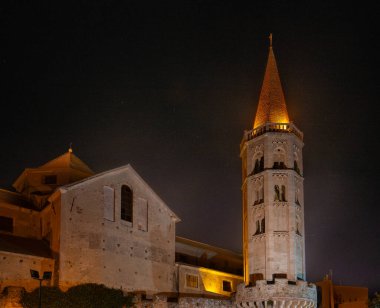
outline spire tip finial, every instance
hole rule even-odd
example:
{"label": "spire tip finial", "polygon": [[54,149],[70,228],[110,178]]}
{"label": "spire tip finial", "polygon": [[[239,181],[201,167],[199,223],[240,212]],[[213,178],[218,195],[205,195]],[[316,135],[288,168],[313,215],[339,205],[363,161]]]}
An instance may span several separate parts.
{"label": "spire tip finial", "polygon": [[272,43],[273,37],[272,33],[270,33],[269,38],[270,43],[270,47],[272,47]]}

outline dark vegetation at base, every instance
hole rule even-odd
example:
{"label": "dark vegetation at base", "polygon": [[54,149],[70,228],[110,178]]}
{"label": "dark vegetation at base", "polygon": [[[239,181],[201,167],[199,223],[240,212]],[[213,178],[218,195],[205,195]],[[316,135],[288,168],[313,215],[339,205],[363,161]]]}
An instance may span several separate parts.
{"label": "dark vegetation at base", "polygon": [[[97,284],[83,284],[70,288],[67,292],[63,292],[57,287],[41,287],[42,297],[42,307],[57,308],[111,308],[132,307],[132,296],[125,296],[121,290],[109,288],[103,285]],[[29,308],[37,308],[39,304],[39,290],[38,288],[29,293],[24,291],[21,301],[24,307]]]}

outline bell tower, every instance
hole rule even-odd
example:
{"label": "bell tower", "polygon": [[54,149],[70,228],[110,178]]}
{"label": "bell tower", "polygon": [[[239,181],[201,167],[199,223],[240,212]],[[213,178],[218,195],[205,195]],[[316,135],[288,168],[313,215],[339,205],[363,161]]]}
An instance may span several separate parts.
{"label": "bell tower", "polygon": [[[254,292],[259,292],[257,299],[261,298],[261,303],[266,299],[268,305],[276,302],[277,295],[283,299],[278,299],[278,304],[290,304],[295,300],[302,298],[307,301],[308,307],[315,307],[316,290],[314,286],[306,283],[305,256],[303,179],[303,160],[302,156],[303,140],[303,133],[290,121],[272,46],[272,35],[270,35],[269,53],[263,82],[252,130],[245,131],[240,147],[242,164],[243,226],[243,244],[245,289],[238,291],[237,298],[246,303],[251,300],[243,296],[245,290],[252,288],[251,297]],[[289,299],[285,301],[286,295],[289,290]],[[275,292],[278,285],[280,294]],[[256,288],[257,283],[261,288]]]}

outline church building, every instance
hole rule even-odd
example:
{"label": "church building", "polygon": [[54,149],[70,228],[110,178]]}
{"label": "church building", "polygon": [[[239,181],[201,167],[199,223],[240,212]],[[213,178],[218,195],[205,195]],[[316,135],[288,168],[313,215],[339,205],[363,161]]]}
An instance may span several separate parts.
{"label": "church building", "polygon": [[194,297],[228,300],[239,284],[243,280],[241,275],[242,263],[241,255],[233,252],[182,238],[176,236],[176,224],[181,220],[149,186],[130,165],[124,166],[101,173],[96,174],[72,152],[71,147],[68,152],[37,168],[26,168],[13,184],[15,191],[0,190],[0,290],[10,286],[20,286],[29,291],[39,286],[37,281],[30,278],[30,270],[35,270],[41,273],[47,271],[52,273],[51,280],[43,282],[47,285],[58,286],[64,290],[76,285],[86,283],[96,283],[123,290],[123,292],[136,295],[137,301],[150,303],[170,300],[178,303],[180,295],[182,301]]}
{"label": "church building", "polygon": [[22,287],[29,291],[39,286],[37,281],[30,278],[30,270],[53,273],[51,279],[44,281],[46,285],[57,286],[64,290],[76,285],[86,283],[99,283],[136,296],[136,307],[317,307],[317,288],[306,281],[303,169],[303,133],[290,121],[271,42],[265,74],[258,105],[252,129],[245,132],[240,147],[242,163],[242,195],[243,255],[227,250],[176,236],[176,225],[181,220],[141,177],[130,164],[96,174],[70,150],[66,153],[39,167],[25,169],[13,184],[14,191],[0,189],[0,292],[7,287],[15,286]]}

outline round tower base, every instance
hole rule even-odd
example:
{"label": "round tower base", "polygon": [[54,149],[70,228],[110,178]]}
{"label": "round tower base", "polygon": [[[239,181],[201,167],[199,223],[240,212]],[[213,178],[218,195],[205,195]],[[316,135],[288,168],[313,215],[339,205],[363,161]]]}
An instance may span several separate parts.
{"label": "round tower base", "polygon": [[280,279],[276,278],[274,281],[258,280],[255,286],[246,286],[243,284],[238,285],[235,301],[236,307],[275,308],[279,307],[283,308],[294,307],[304,307],[317,308],[317,292],[315,284],[310,284],[304,281],[290,281],[286,279]]}

